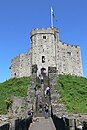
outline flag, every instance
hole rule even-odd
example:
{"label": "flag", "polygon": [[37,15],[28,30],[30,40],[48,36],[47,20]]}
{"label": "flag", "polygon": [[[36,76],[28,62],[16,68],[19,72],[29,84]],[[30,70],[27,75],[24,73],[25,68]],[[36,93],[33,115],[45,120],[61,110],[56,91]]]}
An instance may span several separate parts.
{"label": "flag", "polygon": [[54,19],[55,17],[54,12],[51,6],[51,26],[53,29],[54,25]]}
{"label": "flag", "polygon": [[54,12],[51,6],[51,14],[53,18],[55,17]]}

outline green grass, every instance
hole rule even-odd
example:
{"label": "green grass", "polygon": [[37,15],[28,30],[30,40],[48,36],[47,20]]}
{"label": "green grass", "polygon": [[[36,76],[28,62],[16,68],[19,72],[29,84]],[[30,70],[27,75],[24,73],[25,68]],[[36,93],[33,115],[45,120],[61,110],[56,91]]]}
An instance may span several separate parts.
{"label": "green grass", "polygon": [[67,75],[59,75],[59,76],[58,80],[59,79],[56,86],[56,90],[57,88],[58,90],[59,91],[61,95],[61,100],[59,101],[62,101],[65,105],[68,112],[81,113],[86,113],[87,115],[87,79],[82,77],[73,76]]}
{"label": "green grass", "polygon": [[0,83],[0,114],[5,114],[7,110],[6,109],[6,102],[5,102],[8,98],[9,100],[11,96],[18,96],[25,97],[27,92],[27,89],[31,79],[29,78],[31,77],[23,77],[21,78],[13,78],[6,81],[2,83]]}

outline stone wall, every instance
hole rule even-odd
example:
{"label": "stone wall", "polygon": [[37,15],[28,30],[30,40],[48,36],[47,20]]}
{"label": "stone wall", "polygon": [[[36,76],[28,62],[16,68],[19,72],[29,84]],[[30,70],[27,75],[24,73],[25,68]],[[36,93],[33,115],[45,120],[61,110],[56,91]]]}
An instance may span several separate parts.
{"label": "stone wall", "polygon": [[67,115],[69,114],[62,116],[58,115],[54,114],[53,113],[52,118],[56,128],[56,130],[87,130],[87,119],[85,116],[85,119],[82,115],[80,118],[78,114],[78,116],[73,114],[74,115]]}
{"label": "stone wall", "polygon": [[30,116],[31,117],[23,118],[25,119],[18,117],[20,118],[17,118],[9,119],[8,122],[4,122],[1,124],[0,125],[0,130],[28,130],[29,127],[32,122],[32,117]]}
{"label": "stone wall", "polygon": [[15,57],[15,58],[11,60],[11,75],[12,79],[14,77],[19,77],[20,73],[19,74],[20,61],[20,56],[19,56]]}
{"label": "stone wall", "polygon": [[56,59],[57,63],[57,66],[58,74],[65,74],[63,73],[68,74],[72,74],[80,76],[84,75],[83,74],[82,65],[81,56],[80,47],[79,46],[75,46],[73,45],[62,43],[60,40],[58,43],[57,49],[58,47],[57,52],[57,61]]}
{"label": "stone wall", "polygon": [[44,68],[46,69],[46,73],[48,73],[48,67],[57,67],[57,74],[72,74],[80,76],[83,76],[82,64],[80,48],[79,46],[76,46],[64,43],[59,39],[59,30],[56,28],[42,28],[40,29],[36,28],[38,29],[33,29],[30,35],[30,40],[31,46],[27,54],[21,54],[13,59],[11,65],[11,77],[18,77],[29,76],[33,73],[31,73],[32,69],[32,65],[37,65],[38,73],[38,74],[40,73],[42,68]]}
{"label": "stone wall", "polygon": [[12,101],[13,101],[11,109],[12,110],[8,112],[12,112],[13,115],[18,116],[21,114],[21,111],[24,106],[24,98],[22,97],[14,97],[16,96],[12,97]]}
{"label": "stone wall", "polygon": [[31,74],[31,54],[29,53],[25,54],[21,54],[13,59],[12,58],[11,65],[11,77],[14,78],[12,77],[17,77],[30,76]]}
{"label": "stone wall", "polygon": [[33,64],[37,64],[37,65],[39,72],[41,68],[46,68],[47,72],[48,70],[48,66],[54,66],[52,67],[56,66],[56,62],[55,60],[56,54],[55,50],[56,44],[55,36],[58,30],[56,28],[52,29],[50,28],[46,28],[48,29],[36,29],[31,32],[31,40],[32,56],[32,66]]}
{"label": "stone wall", "polygon": [[54,85],[55,86],[57,82],[57,71],[56,67],[48,67],[48,74],[50,86],[52,89]]}
{"label": "stone wall", "polygon": [[0,130],[9,130],[10,126],[9,123],[4,123],[6,124],[2,124],[0,127]]}

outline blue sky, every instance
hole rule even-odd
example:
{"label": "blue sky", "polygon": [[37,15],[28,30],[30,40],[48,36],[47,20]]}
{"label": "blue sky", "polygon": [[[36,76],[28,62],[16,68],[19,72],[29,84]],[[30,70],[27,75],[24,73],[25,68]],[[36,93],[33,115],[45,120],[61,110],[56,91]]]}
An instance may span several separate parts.
{"label": "blue sky", "polygon": [[30,33],[33,28],[45,28],[50,27],[50,7],[52,6],[55,15],[57,20],[54,21],[54,26],[60,29],[60,39],[64,42],[76,45],[78,45],[81,47],[82,61],[83,67],[84,77],[87,77],[87,0],[39,0],[0,0],[0,82],[2,82],[10,78],[10,72],[9,67],[11,64],[11,59],[20,54],[21,53],[26,53],[30,47],[30,36],[29,38]]}

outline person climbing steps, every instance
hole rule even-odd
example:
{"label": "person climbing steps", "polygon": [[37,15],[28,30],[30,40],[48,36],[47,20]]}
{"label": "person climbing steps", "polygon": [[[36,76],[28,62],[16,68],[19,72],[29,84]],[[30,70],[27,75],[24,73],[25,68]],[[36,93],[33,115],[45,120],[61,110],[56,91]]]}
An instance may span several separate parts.
{"label": "person climbing steps", "polygon": [[45,119],[48,119],[48,117],[49,105],[46,103],[44,107],[44,113]]}
{"label": "person climbing steps", "polygon": [[48,86],[45,90],[45,98],[48,94],[49,97],[50,93],[50,87]]}

